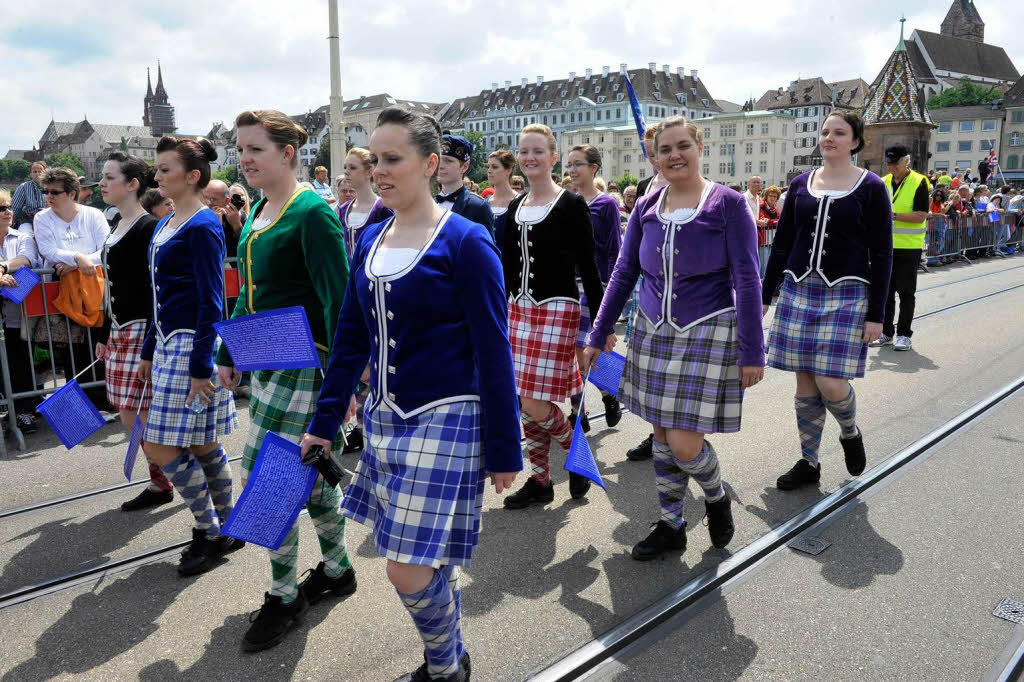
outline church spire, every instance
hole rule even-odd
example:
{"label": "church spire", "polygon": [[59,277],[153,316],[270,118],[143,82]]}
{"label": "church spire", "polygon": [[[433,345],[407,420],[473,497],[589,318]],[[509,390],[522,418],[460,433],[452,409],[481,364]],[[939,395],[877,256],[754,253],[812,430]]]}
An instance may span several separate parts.
{"label": "church spire", "polygon": [[150,70],[147,66],[147,89],[146,98],[150,100],[153,96],[153,92],[150,74]]}
{"label": "church spire", "polygon": [[906,20],[905,15],[901,15],[900,24],[900,37],[898,45],[896,49],[902,51],[906,51],[906,47],[904,39],[904,27]]}
{"label": "church spire", "polygon": [[157,82],[155,94],[157,98],[162,98],[165,102],[167,98],[167,94],[163,83],[161,65],[158,59],[158,82]]}

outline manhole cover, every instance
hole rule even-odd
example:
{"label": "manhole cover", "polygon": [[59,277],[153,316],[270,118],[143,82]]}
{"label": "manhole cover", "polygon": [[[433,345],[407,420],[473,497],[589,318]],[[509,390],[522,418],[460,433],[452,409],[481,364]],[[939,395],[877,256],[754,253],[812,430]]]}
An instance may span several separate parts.
{"label": "manhole cover", "polygon": [[1008,599],[1003,599],[997,606],[993,613],[993,615],[1011,622],[1019,624],[1024,623],[1024,603]]}
{"label": "manhole cover", "polygon": [[812,555],[819,555],[833,543],[828,542],[816,537],[800,537],[787,545],[791,548]]}

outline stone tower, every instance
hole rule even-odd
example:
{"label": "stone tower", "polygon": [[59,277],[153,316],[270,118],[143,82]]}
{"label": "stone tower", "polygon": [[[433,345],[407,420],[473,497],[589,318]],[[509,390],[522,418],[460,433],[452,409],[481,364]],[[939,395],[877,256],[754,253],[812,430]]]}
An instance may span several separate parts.
{"label": "stone tower", "polygon": [[162,80],[162,70],[158,60],[158,80],[155,91],[152,88],[149,69],[147,67],[147,93],[144,99],[144,107],[143,124],[152,128],[154,136],[160,136],[173,133],[176,129],[174,106],[170,105],[168,96]]}
{"label": "stone tower", "polygon": [[929,138],[934,125],[925,106],[924,96],[913,71],[903,37],[903,24],[906,20],[901,18],[901,30],[899,43],[871,86],[864,113],[865,129],[865,147],[859,154],[860,164],[880,175],[884,174],[884,152],[886,148],[898,144],[904,144],[911,152],[913,169],[924,172],[927,167]]}
{"label": "stone tower", "polygon": [[984,33],[985,25],[972,0],[954,0],[941,25],[940,31],[942,35],[970,40],[977,42],[984,42]]}

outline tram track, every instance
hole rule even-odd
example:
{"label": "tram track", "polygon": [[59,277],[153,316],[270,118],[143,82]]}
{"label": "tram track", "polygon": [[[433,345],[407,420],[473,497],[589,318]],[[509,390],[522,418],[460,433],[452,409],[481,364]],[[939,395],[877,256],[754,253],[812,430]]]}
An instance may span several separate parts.
{"label": "tram track", "polygon": [[[671,620],[683,619],[700,611],[704,598],[744,579],[781,553],[802,534],[857,504],[868,491],[893,477],[911,463],[927,458],[945,443],[983,419],[995,408],[1024,390],[1023,374],[946,422],[819,500],[737,551],[714,567],[696,576],[582,645],[560,656],[527,677],[533,682],[563,682],[585,678],[601,671],[600,667],[614,660],[615,656],[629,647],[638,649],[661,640],[659,627]],[[1007,665],[1006,671],[1016,671],[1024,666],[1024,645]]]}

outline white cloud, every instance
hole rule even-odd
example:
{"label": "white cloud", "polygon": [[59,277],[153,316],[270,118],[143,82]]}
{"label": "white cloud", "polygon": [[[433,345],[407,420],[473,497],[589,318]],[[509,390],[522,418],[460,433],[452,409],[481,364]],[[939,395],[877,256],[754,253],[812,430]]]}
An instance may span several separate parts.
{"label": "white cloud", "polygon": [[[908,13],[907,34],[915,27],[936,31],[948,7],[947,1],[907,0],[900,6],[885,2],[715,0],[711,3],[624,3],[619,0],[453,0],[389,3],[342,1],[343,93],[347,99],[386,91],[399,98],[443,101],[477,92],[493,82],[564,78],[569,72],[627,63],[633,68],[653,61],[698,70],[713,96],[739,102],[802,76],[873,79],[899,38],[899,12]],[[48,3],[6,3],[4,39],[0,47],[0,149],[32,147],[53,115],[59,120],[80,120],[83,115],[98,123],[141,123],[146,68],[161,60],[166,84],[182,132],[205,132],[215,120],[229,121],[245,107],[273,107],[294,114],[328,103],[329,90],[326,0],[251,0],[245,3],[213,3],[189,0],[173,3],[102,3],[103,11],[82,13],[77,2],[53,0]],[[1011,0],[977,0],[989,43],[1004,46],[1020,70],[1024,67],[1024,44],[1013,34],[1016,3]]]}

